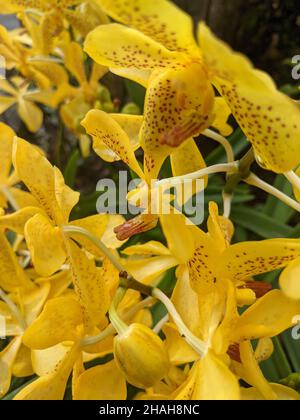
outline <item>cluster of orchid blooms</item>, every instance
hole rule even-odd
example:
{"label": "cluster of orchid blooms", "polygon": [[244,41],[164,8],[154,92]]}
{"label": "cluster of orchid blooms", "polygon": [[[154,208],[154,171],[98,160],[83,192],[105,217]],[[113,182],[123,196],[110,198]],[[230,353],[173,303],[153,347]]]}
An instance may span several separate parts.
{"label": "cluster of orchid blooms", "polygon": [[[6,124],[0,123],[0,316],[5,319],[7,340],[0,354],[0,397],[4,397],[10,389],[12,378],[34,378],[14,396],[18,400],[56,400],[64,398],[67,385],[71,382],[73,399],[126,400],[128,384],[136,387],[135,399],[180,400],[300,399],[299,393],[288,387],[267,382],[259,365],[271,357],[273,350],[272,338],[291,328],[300,312],[300,239],[285,238],[231,244],[234,230],[230,217],[233,188],[224,188],[224,213],[211,201],[206,231],[192,224],[174,208],[169,214],[145,212],[127,222],[121,215],[98,214],[79,220],[70,219],[71,212],[79,200],[79,194],[67,186],[60,170],[51,164],[40,148],[21,138]],[[203,179],[205,188],[210,174],[225,173],[228,187],[243,181],[275,196],[300,212],[300,180],[296,172],[300,161],[300,108],[297,103],[278,91],[268,75],[255,69],[249,61],[216,38],[204,23],[200,23],[195,38],[192,19],[167,0],[1,0],[0,13],[16,13],[22,27],[10,31],[0,26],[0,53],[5,59],[9,78],[0,82],[0,113],[14,106],[30,132],[36,133],[43,124],[42,105],[58,110],[62,122],[77,138],[85,154],[92,139],[94,151],[106,162],[123,161],[142,181],[133,195],[138,198],[159,174],[165,160],[170,157],[173,179]],[[144,115],[121,114],[100,79],[109,71],[146,87]],[[285,175],[294,186],[295,199],[286,196],[250,172],[254,159],[267,170]],[[225,147],[228,163],[207,167],[196,140],[201,135],[220,143]],[[250,152],[237,162],[227,137],[233,132],[228,120],[232,115],[249,140]],[[154,228],[159,222],[167,242],[151,241],[126,247],[129,237]],[[169,297],[159,289],[160,281],[171,268],[176,268],[176,285]],[[255,277],[282,268],[278,290]],[[158,301],[164,304],[167,315],[153,326],[152,309]],[[143,165],[135,156],[140,147],[145,155]]]}

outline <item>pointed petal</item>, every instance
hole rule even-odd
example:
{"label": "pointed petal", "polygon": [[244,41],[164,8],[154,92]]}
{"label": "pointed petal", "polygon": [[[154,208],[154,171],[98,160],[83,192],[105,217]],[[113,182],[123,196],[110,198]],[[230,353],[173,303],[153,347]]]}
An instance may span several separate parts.
{"label": "pointed petal", "polygon": [[43,376],[48,375],[54,373],[57,367],[65,357],[69,351],[69,347],[62,344],[58,344],[54,346],[46,349],[40,350],[31,350],[32,366],[35,374],[39,376]]}
{"label": "pointed petal", "polygon": [[[300,394],[296,391],[288,387],[282,385],[276,384],[270,384],[279,401],[290,400],[300,400]],[[241,388],[242,400],[246,401],[265,400],[265,399],[261,393],[255,388]]]}
{"label": "pointed petal", "polygon": [[80,306],[77,301],[72,295],[67,297],[61,297],[53,299],[47,302],[41,314],[27,329],[23,336],[23,342],[28,348],[40,350],[47,349],[65,341],[76,341],[81,337],[82,331],[82,318]]}
{"label": "pointed petal", "polygon": [[41,377],[24,388],[14,397],[14,400],[62,400],[64,396],[67,383],[73,367],[79,352],[77,345],[75,345],[69,352],[59,365],[54,373]]}
{"label": "pointed petal", "polygon": [[39,107],[33,103],[27,100],[25,100],[21,98],[18,103],[18,113],[20,117],[26,125],[29,131],[33,133],[35,133],[41,128],[43,121],[43,113]]}
{"label": "pointed petal", "polygon": [[74,400],[126,400],[127,392],[125,377],[117,367],[114,361],[88,369],[83,374],[79,376],[74,395]]}
{"label": "pointed petal", "polygon": [[187,139],[198,136],[204,130],[209,127],[212,116],[211,112],[214,104],[214,93],[201,64],[196,63],[183,68],[171,69],[155,74],[150,82],[146,95],[144,121],[140,135],[140,139],[141,145],[145,152],[145,168],[149,178],[156,179],[162,164],[168,155],[174,152],[174,148],[178,147]]}
{"label": "pointed petal", "polygon": [[[174,151],[171,156],[171,160],[172,170],[173,176],[180,176],[195,172],[206,167],[205,161],[197,145],[193,139],[189,139],[181,147]],[[208,182],[208,176],[203,178],[204,183],[204,187],[206,187]]]}
{"label": "pointed petal", "polygon": [[300,258],[298,258],[289,264],[282,273],[280,277],[280,286],[285,295],[291,299],[300,300]]}
{"label": "pointed petal", "polygon": [[9,292],[13,292],[20,288],[29,289],[33,288],[31,281],[29,280],[19,264],[15,254],[5,235],[0,231],[0,250],[1,248],[0,257],[0,287]]}
{"label": "pointed petal", "polygon": [[249,140],[253,145],[256,153],[266,167],[275,172],[282,173],[291,170],[299,164],[300,144],[299,140],[300,132],[300,109],[295,102],[277,90],[272,80],[265,74],[255,69],[246,57],[233,52],[226,44],[216,38],[203,22],[199,28],[199,37],[205,60],[212,74],[212,80],[230,107],[233,114]]}
{"label": "pointed petal", "polygon": [[[195,247],[194,240],[192,233],[187,224],[187,220],[185,216],[181,214],[174,214],[170,214],[160,215],[160,221],[162,226],[163,232],[166,238],[168,243],[168,247],[172,254],[179,262],[183,264],[190,260],[193,255],[195,251]],[[183,243],[182,238],[185,238]],[[176,226],[176,229],[173,227]]]}
{"label": "pointed petal", "polygon": [[10,127],[3,123],[0,123],[0,153],[1,157],[0,170],[0,183],[5,185],[9,177],[12,164],[12,159],[13,139],[15,135],[14,131]]}
{"label": "pointed petal", "polygon": [[139,245],[135,245],[128,247],[124,250],[123,249],[122,253],[129,256],[136,255],[149,255],[153,256],[164,255],[170,255],[170,252],[168,248],[159,242],[155,241],[150,241],[146,243]]}
{"label": "pointed petal", "polygon": [[139,281],[146,284],[150,284],[154,281],[159,279],[159,277],[170,269],[178,265],[178,260],[171,256],[159,256],[155,257],[137,260],[127,260],[123,262],[127,271],[135,278]]}
{"label": "pointed petal", "polygon": [[[27,187],[33,195],[38,201],[40,205],[53,220],[58,219],[61,212],[56,201],[55,188],[55,182],[54,169],[50,163],[38,149],[29,143],[22,139],[19,138],[14,140],[13,159],[13,163],[16,171],[21,181],[24,182]],[[31,165],[34,160],[35,165]]]}
{"label": "pointed petal", "polygon": [[252,276],[272,271],[276,269],[284,267],[296,258],[300,256],[300,244],[299,240],[289,239],[270,239],[272,240],[242,242],[231,246],[224,252],[218,266],[219,268],[219,272],[224,276],[236,281],[240,280],[244,280]]}
{"label": "pointed petal", "polygon": [[126,68],[140,70],[149,70],[157,68],[162,68],[175,67],[181,64],[183,57],[178,53],[172,53],[160,44],[138,31],[118,24],[110,24],[108,25],[102,25],[90,32],[86,38],[84,48],[85,52],[97,63],[112,68]]}
{"label": "pointed petal", "polygon": [[132,149],[130,140],[127,134],[115,120],[103,111],[97,110],[93,110],[88,113],[86,117],[82,122],[82,124],[86,129],[88,134],[92,136],[94,141],[93,147],[97,154],[98,143],[104,144],[112,150],[122,160],[139,176],[143,179],[143,173],[136,159]]}
{"label": "pointed petal", "polygon": [[15,377],[22,378],[28,377],[33,375],[34,373],[32,366],[31,357],[31,350],[23,345],[21,345],[16,358],[14,362],[12,372]]}
{"label": "pointed petal", "polygon": [[101,4],[106,13],[115,19],[125,24],[133,27],[144,33],[153,39],[162,44],[169,49],[175,51],[181,51],[198,56],[200,52],[193,36],[193,23],[191,17],[185,13],[172,3],[165,0],[156,0],[155,3],[150,0],[102,0]]}
{"label": "pointed petal", "polygon": [[226,102],[222,97],[218,97],[216,98],[215,99],[215,103],[213,111],[213,113],[215,117],[212,123],[212,127],[216,128],[220,133],[222,135],[226,137],[231,135],[233,132],[233,128],[227,123],[232,111]]}
{"label": "pointed petal", "polygon": [[61,230],[57,227],[53,226],[47,216],[41,214],[37,214],[27,222],[25,226],[25,237],[27,245],[31,253],[33,264],[38,274],[45,277],[50,276],[60,269],[65,262],[67,257],[64,245],[64,239]]}
{"label": "pointed petal", "polygon": [[21,337],[17,337],[12,340],[8,346],[0,353],[0,369],[1,373],[0,378],[0,398],[4,396],[8,391],[10,387],[12,372],[12,368],[18,352],[22,342]]}
{"label": "pointed petal", "polygon": [[266,400],[277,400],[276,395],[271,386],[268,382],[264,377],[262,372],[255,358],[251,343],[250,341],[246,341],[240,345],[240,351],[242,363],[242,371],[241,369],[243,379],[249,384],[253,386],[259,390]]}
{"label": "pointed petal", "polygon": [[244,312],[237,322],[231,336],[233,342],[239,342],[243,340],[251,339],[255,338],[272,337],[276,336],[294,325],[294,317],[300,314],[300,301],[295,301],[288,298],[280,290],[273,290],[260,299]]}
{"label": "pointed petal", "polygon": [[0,96],[0,114],[3,114],[5,112],[12,106],[16,103],[16,99],[12,97],[2,96]]}
{"label": "pointed petal", "polygon": [[86,255],[76,244],[69,240],[69,247],[68,251],[73,279],[74,286],[84,313],[85,321],[88,325],[98,326],[105,322],[105,317],[110,305],[110,297],[109,288],[102,276],[102,272],[96,266],[95,261],[89,259]]}
{"label": "pointed petal", "polygon": [[181,337],[175,325],[171,324],[166,324],[163,329],[164,334],[166,338],[165,340],[165,344],[169,355],[170,361],[173,365],[182,365],[193,362],[199,359],[199,354],[193,350],[191,346],[186,342],[184,338]]}
{"label": "pointed petal", "polygon": [[220,359],[213,355],[210,351],[199,363],[198,373],[192,398],[194,400],[240,400],[240,392],[238,379],[230,370],[226,364]]}
{"label": "pointed petal", "polygon": [[61,211],[62,221],[63,223],[67,223],[69,221],[69,217],[72,210],[79,201],[80,194],[74,191],[69,187],[65,183],[63,176],[60,170],[55,167],[54,170],[55,194],[56,200]]}
{"label": "pointed petal", "polygon": [[63,47],[64,57],[64,62],[67,69],[73,75],[74,75],[79,84],[81,85],[87,82],[84,64],[84,60],[83,51],[80,45],[76,42],[69,42]]}
{"label": "pointed petal", "polygon": [[20,235],[24,235],[24,229],[27,222],[34,216],[39,213],[44,214],[43,210],[36,207],[26,207],[14,213],[5,215],[0,217],[0,227],[8,229]]}

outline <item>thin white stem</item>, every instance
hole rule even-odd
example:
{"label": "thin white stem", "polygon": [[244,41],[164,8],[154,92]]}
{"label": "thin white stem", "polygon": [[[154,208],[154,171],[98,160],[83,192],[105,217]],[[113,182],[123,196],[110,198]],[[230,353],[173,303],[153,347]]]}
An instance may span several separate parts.
{"label": "thin white stem", "polygon": [[175,323],[178,328],[180,334],[201,357],[203,357],[207,354],[208,348],[207,344],[206,344],[192,333],[185,324],[170,299],[160,290],[156,288],[153,291],[152,295],[159,300],[164,304]]}
{"label": "thin white stem", "polygon": [[0,290],[0,298],[7,304],[11,311],[14,316],[18,322],[23,331],[24,331],[27,329],[27,325],[25,320],[23,316],[20,311],[16,305],[6,294],[1,288]]}
{"label": "thin white stem", "polygon": [[98,247],[105,256],[107,256],[112,263],[119,272],[121,272],[126,271],[122,264],[120,263],[118,259],[106,246],[103,242],[87,230],[83,228],[75,226],[69,225],[69,226],[64,226],[63,231],[68,234],[78,234],[88,238],[92,243]]}
{"label": "thin white stem", "polygon": [[153,329],[153,331],[155,334],[159,334],[159,333],[167,322],[169,321],[169,314],[166,315],[157,323]]}
{"label": "thin white stem", "polygon": [[230,217],[232,205],[232,202],[233,196],[234,195],[223,192],[222,194],[223,200],[223,205],[224,209],[223,216],[229,219]]}
{"label": "thin white stem", "polygon": [[205,176],[220,173],[238,172],[238,162],[233,162],[231,163],[223,164],[219,164],[208,167],[192,173],[181,176],[170,178],[168,178],[155,182],[154,186],[172,185],[176,185],[180,182],[184,182],[186,180],[192,180],[201,178]]}
{"label": "thin white stem", "polygon": [[298,175],[293,171],[290,171],[284,174],[284,175],[293,186],[294,187],[300,192],[300,179]]}
{"label": "thin white stem", "polygon": [[[97,343],[101,341],[114,334],[116,331],[113,325],[109,324],[107,328],[103,331],[97,335],[92,337],[88,337],[84,338],[81,342],[81,346],[83,347],[96,344]],[[130,309],[122,316],[121,317],[124,322],[128,321],[137,313],[141,310],[147,307],[152,306],[155,301],[155,299],[151,297],[148,297],[140,302]]]}
{"label": "thin white stem", "polygon": [[17,211],[20,210],[20,207],[14,197],[9,188],[5,187],[6,186],[2,186],[1,185],[0,190],[6,198],[9,203],[13,209],[13,210]]}
{"label": "thin white stem", "polygon": [[275,188],[259,178],[255,174],[251,173],[251,174],[248,178],[243,180],[248,184],[257,187],[270,194],[276,197],[287,205],[292,208],[298,212],[300,212],[300,204],[283,193],[279,190]]}
{"label": "thin white stem", "polygon": [[230,143],[226,138],[219,134],[209,129],[206,129],[202,134],[207,137],[214,140],[223,146],[225,150],[227,158],[227,160],[229,163],[234,162],[234,153],[232,147]]}

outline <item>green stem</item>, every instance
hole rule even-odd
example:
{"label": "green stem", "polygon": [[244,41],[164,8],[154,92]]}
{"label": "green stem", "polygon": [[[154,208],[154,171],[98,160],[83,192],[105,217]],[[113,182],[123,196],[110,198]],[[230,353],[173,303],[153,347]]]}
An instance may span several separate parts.
{"label": "green stem", "polygon": [[[97,343],[102,341],[112,335],[116,332],[115,327],[111,324],[109,324],[107,328],[95,336],[89,337],[84,338],[81,342],[81,346],[83,347],[92,345],[97,344]],[[148,297],[137,304],[126,312],[126,313],[122,318],[123,321],[128,321],[141,310],[147,307],[152,306],[155,301],[155,299],[151,297]]]}
{"label": "green stem", "polygon": [[91,241],[95,246],[99,248],[102,253],[108,258],[119,272],[121,272],[125,271],[124,267],[122,265],[112,252],[108,249],[104,243],[94,235],[86,229],[80,227],[69,225],[68,226],[64,226],[63,231],[68,234],[77,234],[85,237]]}
{"label": "green stem", "polygon": [[112,324],[119,335],[120,335],[126,332],[128,328],[128,326],[119,316],[117,312],[118,305],[119,305],[123,298],[127,290],[122,287],[120,287],[117,291],[114,298],[110,308],[109,311],[109,317]]}

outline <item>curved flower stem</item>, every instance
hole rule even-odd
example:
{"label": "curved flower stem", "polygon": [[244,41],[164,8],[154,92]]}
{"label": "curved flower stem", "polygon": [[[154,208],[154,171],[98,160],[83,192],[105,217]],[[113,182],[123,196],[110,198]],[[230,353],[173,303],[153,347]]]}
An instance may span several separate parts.
{"label": "curved flower stem", "polygon": [[187,180],[193,180],[201,178],[205,176],[220,173],[238,172],[238,162],[230,162],[232,163],[214,165],[207,168],[202,169],[198,171],[181,176],[170,178],[168,178],[155,182],[154,186],[162,186],[165,184],[171,185],[175,184],[175,185],[179,182],[183,182]]}
{"label": "curved flower stem", "polygon": [[223,216],[229,219],[230,218],[232,203],[233,198],[233,194],[229,194],[224,191],[223,191],[222,195],[223,199],[223,208],[224,206]]}
{"label": "curved flower stem", "polygon": [[152,287],[146,285],[135,280],[132,276],[128,276],[126,270],[119,260],[106,246],[103,242],[90,232],[83,228],[75,226],[69,225],[63,227],[63,232],[70,234],[79,234],[89,239],[93,244],[99,248],[102,253],[106,256],[120,273],[120,286],[133,289],[139,291],[144,294],[151,296],[152,292]]}
{"label": "curved flower stem", "polygon": [[[82,338],[81,345],[83,347],[96,344],[102,341],[115,333],[116,331],[113,325],[109,324],[106,329],[97,335],[91,337],[87,337],[83,339]],[[145,308],[153,305],[155,301],[155,299],[151,297],[148,297],[135,305],[135,306],[130,309],[121,317],[124,322],[128,321],[137,313],[141,310]]]}
{"label": "curved flower stem", "polygon": [[300,192],[300,179],[298,175],[293,171],[290,171],[284,174],[284,175],[287,179],[292,185],[294,187]]}
{"label": "curved flower stem", "polygon": [[234,162],[234,153],[230,143],[226,138],[219,134],[209,129],[206,129],[202,134],[207,137],[219,143],[224,147],[226,154],[228,163]]}
{"label": "curved flower stem", "polygon": [[191,332],[185,324],[180,316],[177,311],[175,307],[168,297],[160,290],[155,288],[152,295],[163,303],[172,317],[181,335],[190,345],[201,357],[205,356],[208,350],[208,346]]}
{"label": "curved flower stem", "polygon": [[279,190],[275,188],[259,178],[255,174],[251,173],[249,177],[244,179],[244,183],[245,182],[250,185],[257,187],[270,194],[276,197],[283,202],[298,212],[300,212],[300,204],[296,201],[286,195]]}
{"label": "curved flower stem", "polygon": [[0,290],[0,298],[7,304],[11,311],[14,316],[18,322],[23,331],[24,331],[27,329],[27,325],[25,320],[23,316],[18,308],[15,304],[6,294],[1,288]]}
{"label": "curved flower stem", "polygon": [[20,207],[15,199],[13,195],[9,189],[8,187],[2,186],[1,188],[0,186],[0,190],[6,198],[9,203],[10,204],[14,211],[16,211],[20,210]]}
{"label": "curved flower stem", "polygon": [[90,232],[86,229],[80,227],[69,225],[63,227],[63,231],[66,233],[71,234],[78,234],[83,236],[89,239],[95,246],[99,248],[102,253],[108,258],[119,272],[125,271],[124,267],[122,265],[116,257],[106,246],[103,242]]}
{"label": "curved flower stem", "polygon": [[128,326],[119,316],[117,312],[118,305],[119,305],[123,298],[126,292],[125,288],[120,287],[117,291],[110,307],[109,312],[109,316],[111,323],[114,327],[118,334],[121,334],[125,333],[128,328]]}
{"label": "curved flower stem", "polygon": [[159,333],[162,329],[165,324],[169,321],[169,314],[166,315],[157,323],[153,329],[153,332],[157,334],[159,334]]}

